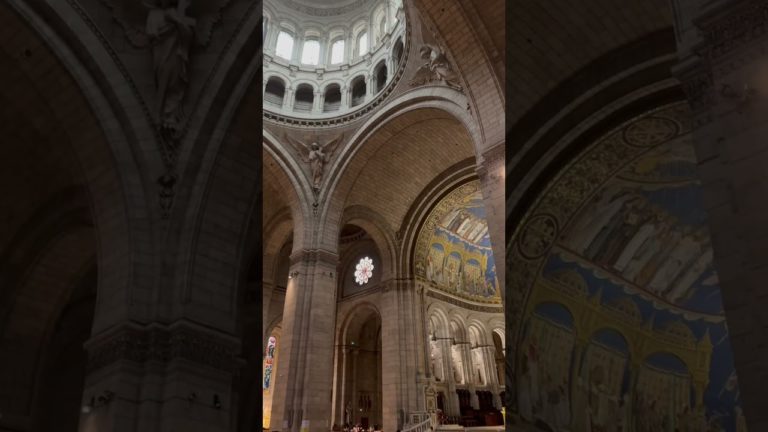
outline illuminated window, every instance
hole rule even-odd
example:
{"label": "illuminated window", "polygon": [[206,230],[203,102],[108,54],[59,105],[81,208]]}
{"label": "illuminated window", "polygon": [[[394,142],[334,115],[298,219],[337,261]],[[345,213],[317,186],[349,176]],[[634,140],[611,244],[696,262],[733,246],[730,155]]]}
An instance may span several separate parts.
{"label": "illuminated window", "polygon": [[268,390],[270,386],[272,380],[272,376],[274,361],[274,357],[276,346],[276,338],[273,336],[271,336],[268,341],[267,348],[265,354],[264,376],[263,387],[264,390]]}
{"label": "illuminated window", "polygon": [[368,37],[367,32],[362,32],[358,37],[358,55],[361,56],[365,55],[368,51]]}
{"label": "illuminated window", "polygon": [[277,41],[275,52],[277,56],[281,57],[287,60],[291,60],[292,56],[294,42],[294,38],[289,34],[283,31],[281,31],[278,36]]}
{"label": "illuminated window", "polygon": [[332,44],[331,53],[331,64],[338,64],[344,61],[344,51],[345,45],[344,40],[337,40]]}
{"label": "illuminated window", "polygon": [[304,43],[301,60],[301,63],[311,65],[316,65],[319,63],[320,49],[320,43],[316,40],[308,40]]}
{"label": "illuminated window", "polygon": [[354,274],[356,283],[360,285],[366,284],[372,276],[372,274],[374,267],[372,260],[368,257],[363,257],[356,266],[356,270]]}

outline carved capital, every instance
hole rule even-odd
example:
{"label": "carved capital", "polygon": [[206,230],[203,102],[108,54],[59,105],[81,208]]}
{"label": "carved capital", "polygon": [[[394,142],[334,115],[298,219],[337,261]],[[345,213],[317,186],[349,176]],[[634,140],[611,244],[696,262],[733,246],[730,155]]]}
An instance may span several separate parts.
{"label": "carved capital", "polygon": [[169,326],[156,324],[141,326],[134,324],[127,324],[103,334],[94,337],[85,344],[89,359],[87,368],[90,373],[117,362],[128,361],[142,365],[150,361],[167,364],[175,360],[182,359],[228,372],[236,372],[243,363],[239,357],[240,343],[234,338],[185,322],[178,322]]}
{"label": "carved capital", "polygon": [[700,52],[710,60],[718,59],[731,53],[747,45],[762,39],[768,34],[768,3],[760,0],[735,0],[727,3],[716,9],[710,11],[696,20],[695,24],[700,29],[704,39]]}
{"label": "carved capital", "polygon": [[338,254],[328,251],[320,249],[304,249],[293,253],[290,257],[290,265],[293,266],[300,264],[312,265],[321,264],[331,266],[335,269],[339,262]]}

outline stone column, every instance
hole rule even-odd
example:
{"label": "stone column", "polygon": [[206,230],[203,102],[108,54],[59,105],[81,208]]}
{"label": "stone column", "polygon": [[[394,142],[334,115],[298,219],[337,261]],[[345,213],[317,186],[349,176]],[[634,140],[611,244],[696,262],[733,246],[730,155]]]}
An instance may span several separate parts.
{"label": "stone column", "polygon": [[85,347],[89,354],[88,375],[85,382],[82,405],[87,408],[81,415],[79,431],[83,432],[142,431],[148,430],[166,432],[181,430],[194,432],[213,431],[227,432],[233,430],[236,406],[231,398],[233,377],[242,364],[238,359],[240,347],[237,338],[185,320],[180,320],[168,325],[156,323],[145,325],[130,322],[114,327],[91,338]]}
{"label": "stone column", "polygon": [[321,114],[323,111],[323,101],[324,97],[323,93],[318,90],[314,93],[313,106],[313,113],[317,114]]}
{"label": "stone column", "polygon": [[468,388],[470,393],[470,403],[471,407],[477,410],[479,409],[479,399],[477,393],[477,389],[475,385],[476,384],[470,384]]}
{"label": "stone column", "polygon": [[506,219],[505,200],[505,186],[504,182],[505,172],[505,146],[503,141],[483,154],[477,170],[480,180],[489,232],[496,268],[496,275],[498,283],[497,287],[503,303],[505,296],[505,224]]}
{"label": "stone column", "polygon": [[294,89],[288,85],[285,89],[282,106],[281,108],[285,111],[290,111],[293,109],[294,101]]}
{"label": "stone column", "polygon": [[274,397],[272,417],[276,430],[297,432],[304,424],[311,432],[329,430],[332,425],[331,421],[334,331],[336,308],[336,279],[337,255],[321,250],[300,250],[291,256],[290,279],[287,287],[282,326],[281,362]]}
{"label": "stone column", "polygon": [[741,398],[749,430],[768,430],[768,399],[764,395],[768,380],[768,322],[765,311],[768,301],[764,295],[768,260],[768,178],[766,174],[768,163],[768,87],[765,80],[768,69],[765,47],[768,42],[768,5],[765,1],[747,0],[717,1],[676,1],[680,14],[677,24],[679,64],[675,71],[685,90],[693,113],[694,127],[693,137],[697,157],[704,205],[709,214],[708,220],[714,253],[714,264],[718,272],[724,309],[739,382]]}
{"label": "stone column", "polygon": [[416,339],[419,332],[415,319],[418,306],[416,290],[413,281],[393,280],[384,283],[381,304],[382,326],[382,406],[384,431],[393,432],[399,428],[398,419],[402,416],[425,412],[423,392],[419,392],[417,381],[418,374],[423,372],[423,365],[419,363],[419,344]]}
{"label": "stone column", "polygon": [[343,86],[340,91],[341,91],[341,101],[339,110],[343,112],[344,111],[345,111],[349,108],[351,99],[351,89],[347,86]]}
{"label": "stone column", "polygon": [[355,349],[350,353],[352,354],[351,361],[351,386],[350,395],[352,402],[352,423],[355,424],[359,423],[360,414],[358,402],[357,385],[357,368],[360,350]]}

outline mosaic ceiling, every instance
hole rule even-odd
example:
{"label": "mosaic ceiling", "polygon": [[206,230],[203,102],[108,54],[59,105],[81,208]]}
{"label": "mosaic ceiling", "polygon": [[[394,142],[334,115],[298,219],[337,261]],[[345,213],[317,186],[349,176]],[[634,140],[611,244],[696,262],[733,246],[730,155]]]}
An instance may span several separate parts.
{"label": "mosaic ceiling", "polygon": [[478,181],[473,181],[458,188],[447,195],[433,210],[421,230],[416,250],[416,274],[426,280],[433,288],[456,297],[481,303],[500,303],[495,265],[487,226],[486,215]]}
{"label": "mosaic ceiling", "polygon": [[525,293],[516,299],[521,306],[516,312],[519,328],[517,352],[517,399],[523,421],[557,430],[583,423],[595,428],[647,431],[667,430],[744,432],[745,425],[719,286],[696,167],[687,105],[674,104],[631,120],[587,149],[550,183],[514,235],[507,263],[511,293]]}

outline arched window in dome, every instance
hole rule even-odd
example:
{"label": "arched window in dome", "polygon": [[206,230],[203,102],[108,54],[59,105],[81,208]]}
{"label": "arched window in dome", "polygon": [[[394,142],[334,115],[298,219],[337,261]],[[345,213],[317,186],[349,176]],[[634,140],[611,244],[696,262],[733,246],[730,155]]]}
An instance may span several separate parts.
{"label": "arched window in dome", "polygon": [[294,111],[301,112],[311,112],[312,110],[314,99],[314,90],[310,85],[306,84],[302,84],[297,87],[295,95]]}
{"label": "arched window in dome", "polygon": [[283,103],[283,100],[285,92],[285,83],[279,78],[275,77],[271,77],[268,81],[265,89],[264,100],[269,103],[276,106],[281,107]]}
{"label": "arched window in dome", "polygon": [[278,35],[275,51],[276,55],[282,58],[287,60],[291,60],[292,58],[294,42],[294,37],[286,31],[281,31]]}
{"label": "arched window in dome", "polygon": [[320,45],[318,40],[311,39],[304,42],[302,51],[301,62],[303,64],[312,65],[316,65],[319,63],[320,51]]}
{"label": "arched window in dome", "polygon": [[383,39],[387,32],[386,23],[386,16],[382,17],[379,23],[379,42]]}
{"label": "arched window in dome", "polygon": [[325,92],[323,110],[325,112],[331,112],[340,110],[341,100],[341,90],[339,84],[331,84],[326,88]]}
{"label": "arched window in dome", "polygon": [[402,40],[398,39],[394,46],[393,51],[394,64],[397,66],[399,65],[402,57],[404,48]]}
{"label": "arched window in dome", "polygon": [[353,107],[359,105],[364,102],[367,89],[366,85],[365,80],[361,75],[353,80],[351,92],[352,92],[351,105]]}
{"label": "arched window in dome", "polygon": [[379,62],[374,70],[375,80],[376,85],[375,89],[377,93],[383,90],[386,84],[387,78],[387,68],[385,63],[383,60]]}
{"label": "arched window in dome", "polygon": [[332,43],[331,52],[331,64],[341,64],[344,60],[344,55],[345,43],[343,39],[338,39]]}
{"label": "arched window in dome", "polygon": [[366,31],[362,31],[358,36],[357,41],[357,46],[358,56],[362,57],[363,56],[368,53],[368,35]]}

